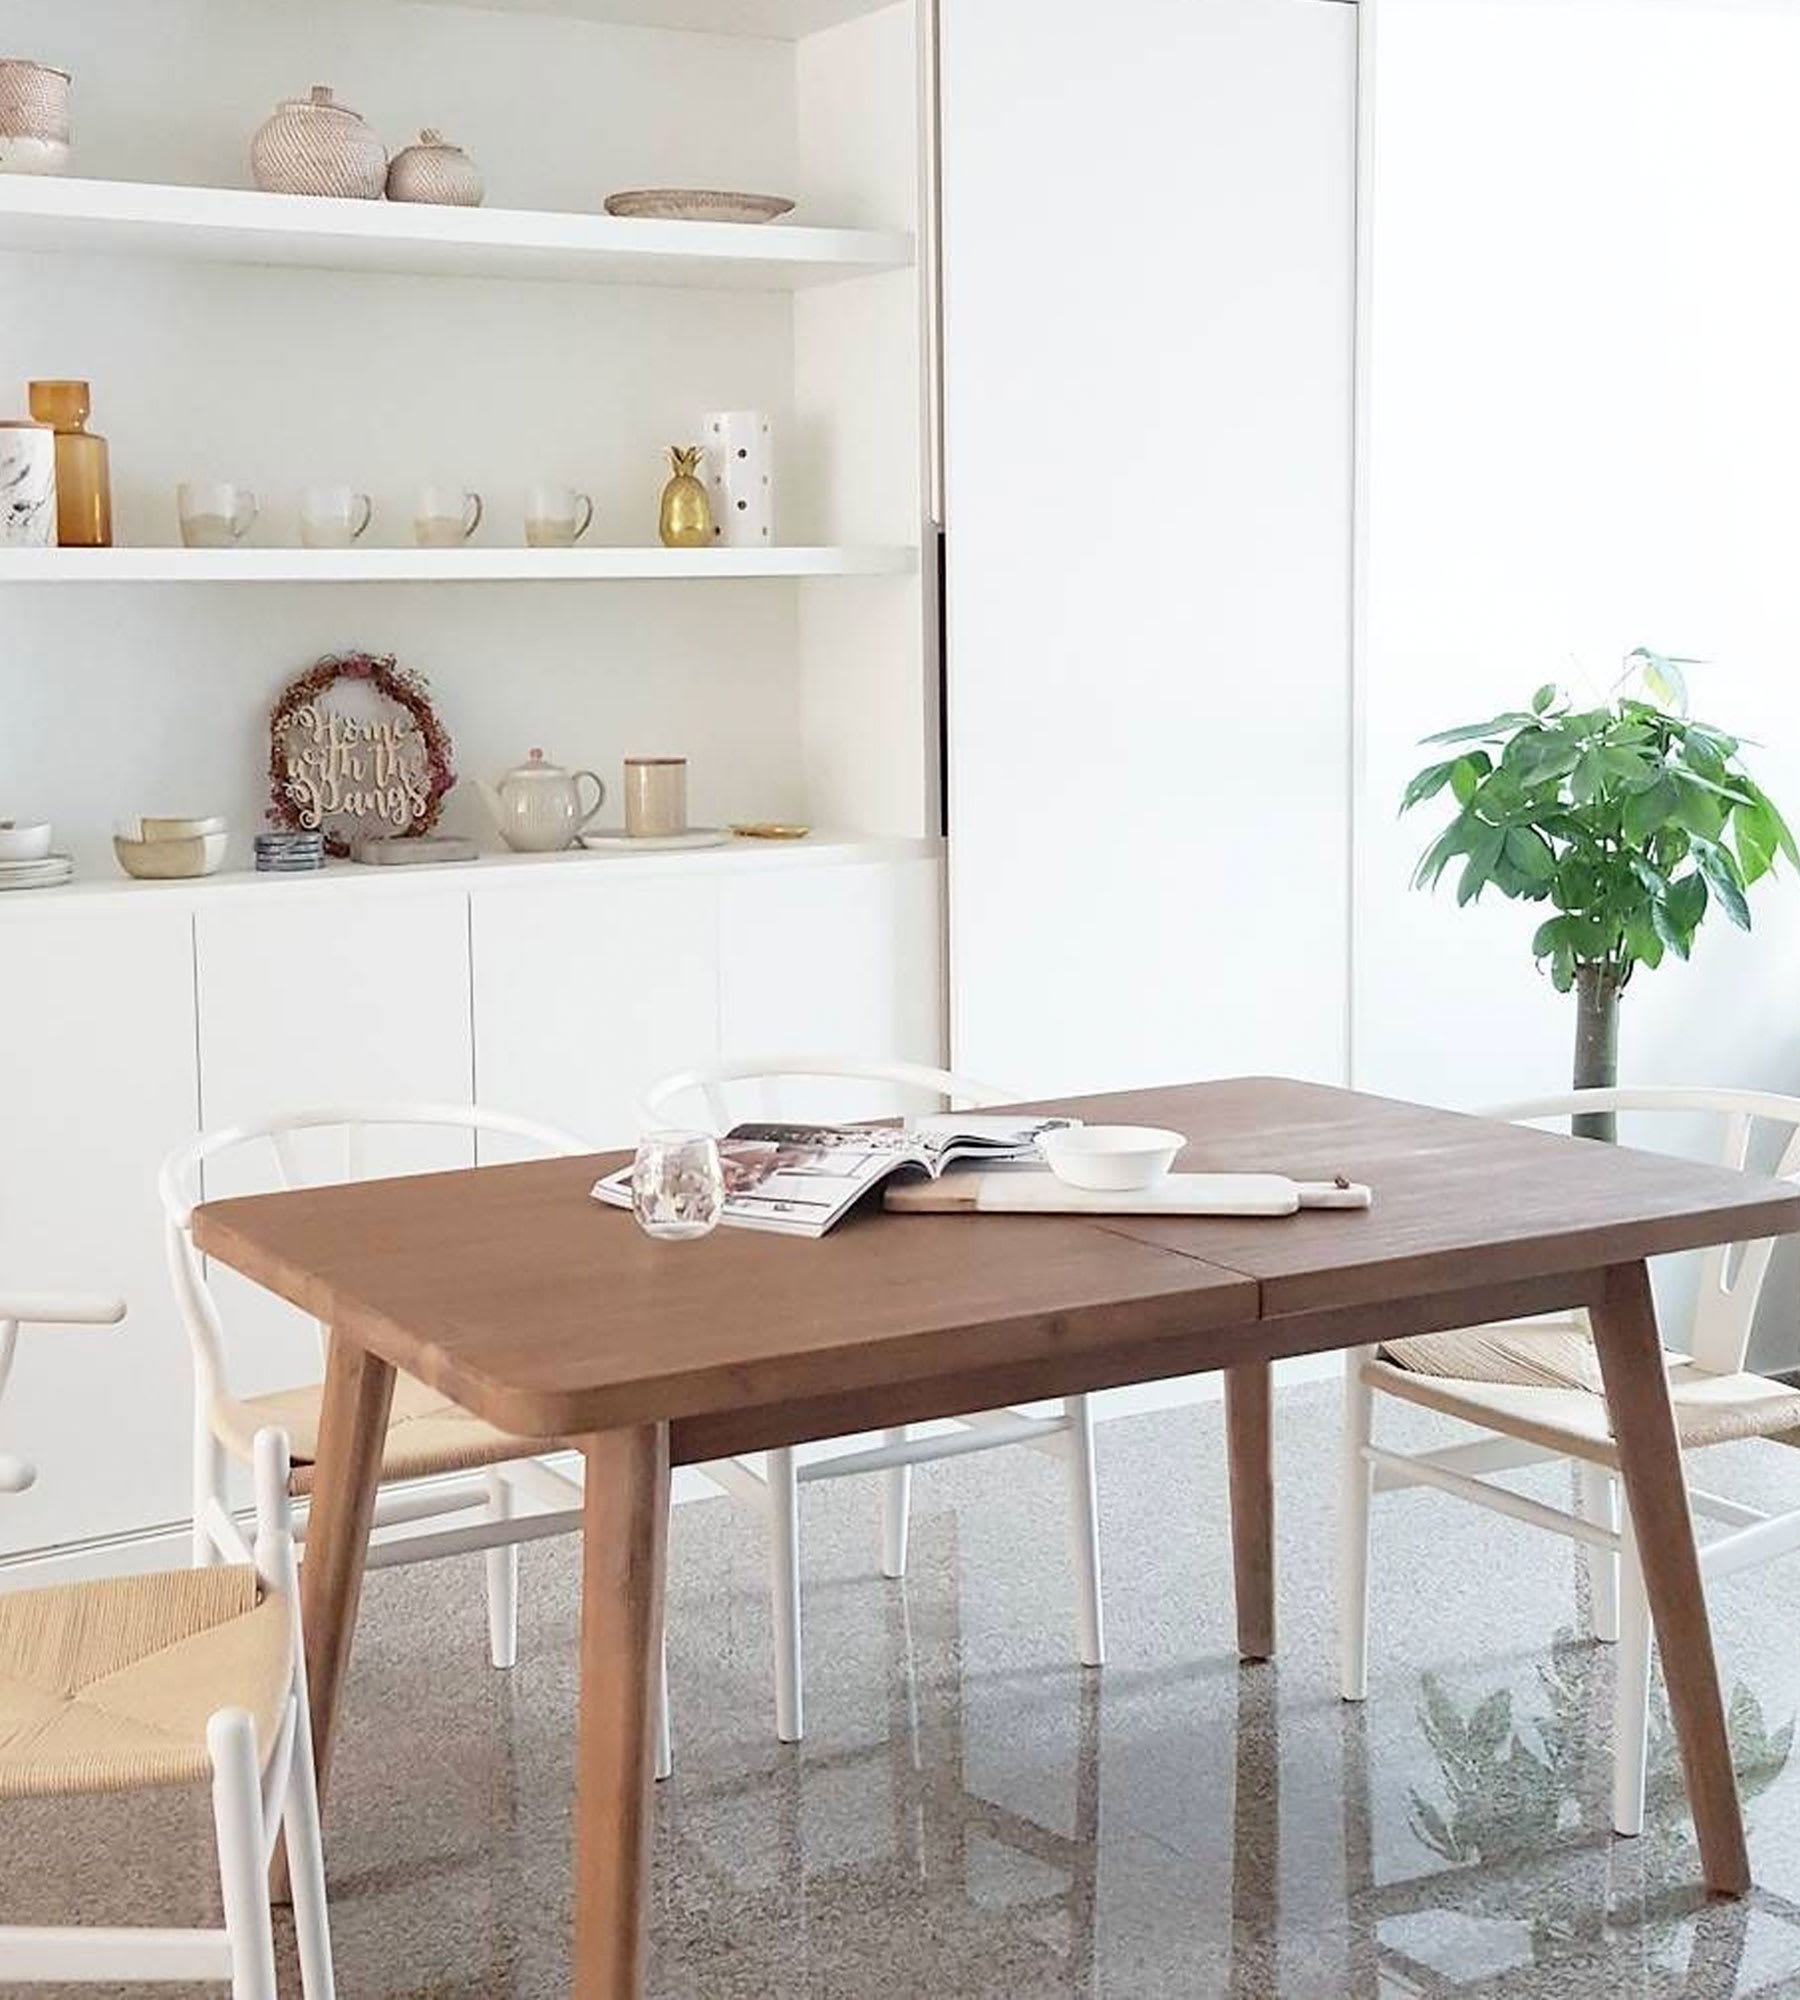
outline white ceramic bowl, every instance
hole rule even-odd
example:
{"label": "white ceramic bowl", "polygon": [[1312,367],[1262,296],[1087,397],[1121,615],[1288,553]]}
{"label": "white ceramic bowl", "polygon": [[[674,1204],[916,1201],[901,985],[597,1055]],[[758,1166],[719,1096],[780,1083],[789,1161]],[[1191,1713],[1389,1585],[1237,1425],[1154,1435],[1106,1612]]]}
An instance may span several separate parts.
{"label": "white ceramic bowl", "polygon": [[1146,1188],[1165,1177],[1187,1141],[1182,1133],[1161,1128],[1121,1125],[1085,1125],[1052,1129],[1039,1136],[1038,1149],[1053,1173],[1068,1185],[1091,1191],[1118,1192]]}
{"label": "white ceramic bowl", "polygon": [[0,821],[0,862],[19,862],[43,859],[51,853],[52,829],[50,823],[40,823],[17,825],[10,821]]}

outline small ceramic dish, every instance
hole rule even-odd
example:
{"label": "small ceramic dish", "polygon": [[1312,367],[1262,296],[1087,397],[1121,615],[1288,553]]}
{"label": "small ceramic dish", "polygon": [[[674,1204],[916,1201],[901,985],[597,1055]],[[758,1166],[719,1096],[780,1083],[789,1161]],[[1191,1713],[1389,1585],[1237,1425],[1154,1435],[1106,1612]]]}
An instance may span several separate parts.
{"label": "small ceramic dish", "polygon": [[1125,1125],[1077,1125],[1046,1130],[1038,1139],[1038,1149],[1054,1175],[1068,1185],[1091,1191],[1128,1191],[1149,1187],[1165,1177],[1187,1141],[1183,1134],[1167,1129]]}
{"label": "small ceramic dish", "polygon": [[606,197],[603,205],[609,215],[628,218],[756,224],[768,223],[792,211],[796,203],[789,198],[759,193],[693,189],[642,189],[617,192]]}
{"label": "small ceramic dish", "polygon": [[741,839],[776,841],[804,840],[813,830],[808,824],[776,822],[733,823],[729,832]]}
{"label": "small ceramic dish", "polygon": [[16,824],[10,820],[0,820],[0,861],[11,862],[39,861],[49,856],[51,851],[52,829],[49,823]]}
{"label": "small ceramic dish", "polygon": [[215,873],[223,863],[228,843],[226,832],[207,832],[183,838],[135,839],[115,834],[113,844],[117,861],[127,875],[144,880],[169,880],[198,878]]}
{"label": "small ceramic dish", "polygon": [[141,841],[148,842],[194,839],[227,832],[226,820],[221,815],[195,817],[146,817],[141,820]]}

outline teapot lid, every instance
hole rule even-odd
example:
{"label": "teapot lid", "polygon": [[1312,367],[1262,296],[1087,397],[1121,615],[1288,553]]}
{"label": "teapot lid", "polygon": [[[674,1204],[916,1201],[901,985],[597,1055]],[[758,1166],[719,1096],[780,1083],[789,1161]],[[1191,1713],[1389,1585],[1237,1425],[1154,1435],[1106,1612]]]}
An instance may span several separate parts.
{"label": "teapot lid", "polygon": [[541,748],[533,748],[529,751],[527,762],[514,768],[506,773],[502,782],[508,782],[514,779],[534,780],[543,779],[567,780],[568,774],[565,769],[546,760],[545,754]]}

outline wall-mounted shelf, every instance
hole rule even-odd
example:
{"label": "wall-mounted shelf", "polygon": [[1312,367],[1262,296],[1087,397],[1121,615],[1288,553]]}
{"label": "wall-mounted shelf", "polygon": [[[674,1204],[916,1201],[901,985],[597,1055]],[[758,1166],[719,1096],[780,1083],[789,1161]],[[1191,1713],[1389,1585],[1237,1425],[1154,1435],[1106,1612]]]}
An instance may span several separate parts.
{"label": "wall-mounted shelf", "polygon": [[912,265],[915,243],[906,233],[804,226],[650,221],[595,214],[447,207],[278,195],[238,189],[21,176],[0,179],[0,250],[115,255],[262,266],[787,292]]}
{"label": "wall-mounted shelf", "polygon": [[[321,870],[288,874],[260,873],[239,865],[208,878],[144,882],[124,877],[109,858],[60,887],[0,894],[0,926],[75,907],[199,907],[248,898],[263,902],[351,895],[393,898],[460,890],[493,895],[551,884],[675,878],[725,874],[776,874],[795,869],[942,858],[942,838],[885,836],[819,828],[802,840],[788,841],[737,840],[716,848],[643,854],[614,850],[527,854],[486,851],[471,863],[371,867],[333,860]],[[232,858],[239,861],[248,837],[234,837]]]}
{"label": "wall-mounted shelf", "polygon": [[480,7],[483,11],[571,16],[591,21],[757,38],[798,39],[876,11],[891,0],[439,0],[439,4]]}
{"label": "wall-mounted shelf", "polygon": [[238,548],[223,550],[175,548],[43,549],[0,551],[0,583],[272,583],[543,582],[889,576],[907,574],[917,567],[917,550],[904,547],[782,547],[746,549],[666,549],[659,546],[550,549],[465,547],[454,549],[378,548],[319,550],[300,548]]}

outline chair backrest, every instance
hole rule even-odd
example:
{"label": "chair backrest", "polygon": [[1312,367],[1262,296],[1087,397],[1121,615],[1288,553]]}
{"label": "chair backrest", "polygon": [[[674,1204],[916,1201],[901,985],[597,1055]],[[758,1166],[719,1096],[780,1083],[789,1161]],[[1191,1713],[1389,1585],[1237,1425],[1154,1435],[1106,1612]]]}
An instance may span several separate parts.
{"label": "chair backrest", "polygon": [[[399,1102],[308,1108],[210,1132],[178,1148],[165,1159],[157,1179],[165,1220],[165,1247],[177,1303],[190,1340],[200,1401],[208,1403],[225,1392],[223,1326],[192,1232],[193,1209],[204,1196],[204,1177],[209,1164],[250,1151],[261,1151],[272,1163],[279,1188],[289,1189],[369,1178],[366,1143],[371,1132],[384,1129],[448,1130],[518,1141],[548,1156],[577,1155],[595,1150],[586,1141],[543,1123],[478,1106]],[[316,1156],[320,1136],[334,1139],[336,1156],[329,1172],[309,1171],[302,1159],[302,1139]],[[328,1330],[319,1327],[321,1359]]]}
{"label": "chair backrest", "polygon": [[[1608,1112],[1700,1116],[1721,1120],[1721,1134],[1712,1154],[1719,1164],[1741,1172],[1751,1170],[1753,1148],[1760,1142],[1764,1153],[1758,1171],[1800,1182],[1800,1097],[1740,1089],[1649,1086],[1572,1091],[1494,1107],[1485,1115],[1525,1123],[1559,1122],[1575,1114]],[[1749,1244],[1714,1246],[1701,1255],[1690,1353],[1704,1369],[1733,1374],[1745,1366],[1760,1294],[1775,1246],[1772,1238]]]}
{"label": "chair backrest", "polygon": [[955,1109],[969,1109],[1018,1101],[1018,1094],[934,1067],[907,1062],[850,1060],[824,1056],[786,1054],[727,1061],[671,1074],[649,1087],[639,1111],[645,1129],[695,1121],[684,1105],[703,1104],[708,1128],[720,1134],[744,1119],[733,1107],[734,1087],[753,1086],[755,1118],[776,1119],[796,1115],[792,1101],[796,1086],[824,1081],[880,1085],[935,1098]]}
{"label": "chair backrest", "polygon": [[[3,1397],[12,1369],[20,1327],[24,1324],[102,1326],[116,1325],[125,1315],[125,1302],[112,1296],[73,1294],[35,1294],[0,1292],[0,1397]],[[0,1493],[19,1493],[27,1490],[35,1483],[36,1471],[30,1460],[0,1452]]]}

